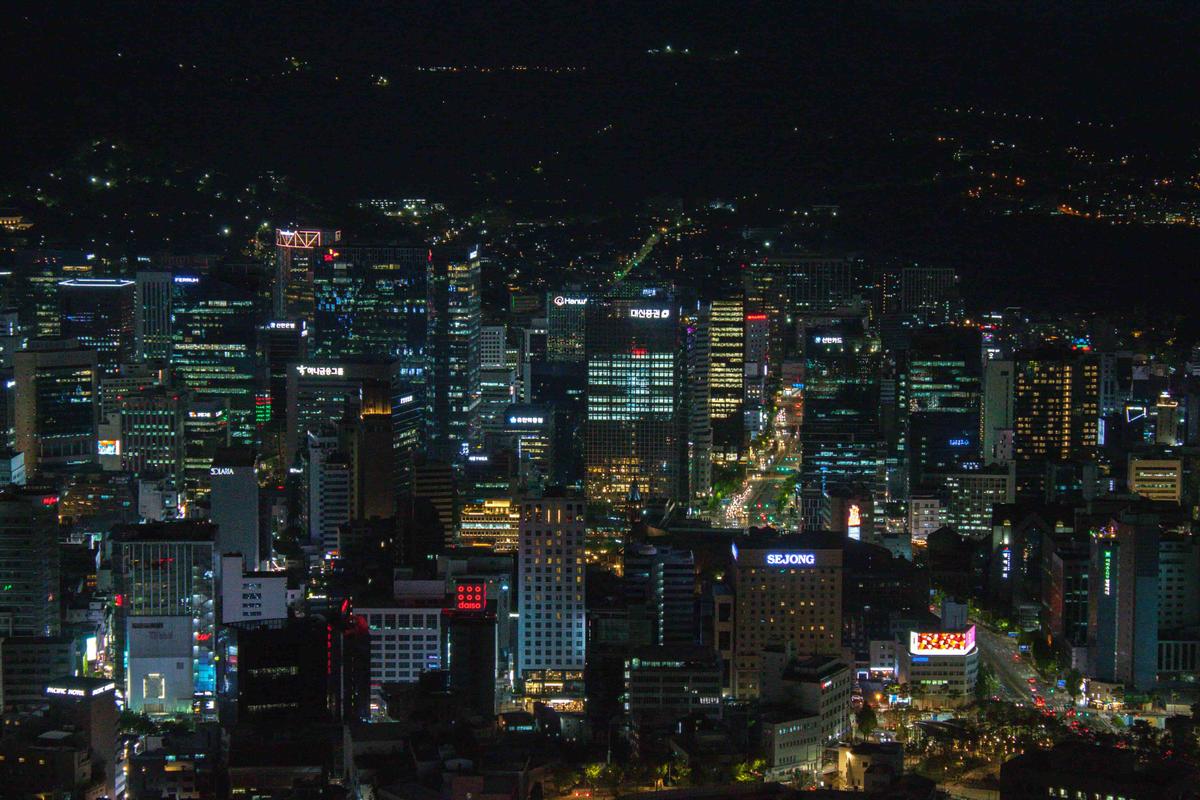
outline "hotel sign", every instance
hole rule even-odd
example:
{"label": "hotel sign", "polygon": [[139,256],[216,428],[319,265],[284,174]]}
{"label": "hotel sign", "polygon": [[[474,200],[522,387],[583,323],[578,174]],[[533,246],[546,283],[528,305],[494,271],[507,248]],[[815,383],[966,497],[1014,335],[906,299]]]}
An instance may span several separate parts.
{"label": "hotel sign", "polygon": [[816,562],[816,555],[813,553],[797,552],[778,552],[767,554],[765,559],[767,566],[815,566]]}

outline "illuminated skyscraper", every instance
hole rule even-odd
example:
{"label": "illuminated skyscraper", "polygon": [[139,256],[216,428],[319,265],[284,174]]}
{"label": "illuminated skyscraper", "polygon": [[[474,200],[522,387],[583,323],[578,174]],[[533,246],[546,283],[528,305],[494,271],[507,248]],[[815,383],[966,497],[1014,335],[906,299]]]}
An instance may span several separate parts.
{"label": "illuminated skyscraper", "polygon": [[710,418],[712,422],[713,457],[718,460],[734,461],[740,457],[744,436],[743,404],[744,400],[744,323],[743,304],[740,299],[711,301],[708,316],[709,350],[710,364],[708,371],[709,398],[708,403]]}
{"label": "illuminated skyscraper", "polygon": [[56,503],[44,504],[44,498],[10,489],[0,496],[0,584],[4,589],[0,594],[0,631],[6,636],[54,636],[60,632],[60,605],[58,601],[60,574],[60,560],[57,533]]}
{"label": "illuminated skyscraper", "polygon": [[314,311],[314,279],[317,260],[322,257],[320,248],[335,245],[342,238],[339,230],[290,228],[276,230],[276,265],[273,298],[275,316],[279,318],[312,320]]}
{"label": "illuminated skyscraper", "polygon": [[30,341],[27,350],[14,354],[14,376],[16,383],[15,412],[15,446],[24,454],[26,470],[30,475],[41,469],[66,467],[97,460],[98,404],[97,399],[98,371],[96,351],[79,347],[77,340],[50,340],[36,339]]}
{"label": "illuminated skyscraper", "polygon": [[680,403],[682,367],[676,306],[668,293],[658,292],[642,297],[601,299],[588,304],[586,335],[587,361],[587,406],[585,432],[587,494],[589,501],[609,503],[614,508],[622,508],[632,485],[637,485],[643,499],[657,501],[680,500],[684,489],[682,462],[685,456]]}
{"label": "illuminated skyscraper", "polygon": [[710,378],[711,366],[711,321],[706,308],[691,312],[683,311],[681,321],[685,337],[686,363],[686,401],[688,488],[689,498],[692,502],[701,502],[712,494],[713,424],[710,408],[711,393]]}
{"label": "illuminated skyscraper", "polygon": [[737,595],[735,634],[735,692],[738,699],[759,696],[763,650],[769,646],[790,646],[795,656],[835,655],[841,652],[842,626],[843,538],[834,534],[822,533],[769,538],[752,537],[738,542],[733,547],[733,576]]}
{"label": "illuminated skyscraper", "polygon": [[589,297],[577,289],[546,293],[546,315],[547,329],[546,360],[553,362],[581,362],[585,359],[584,344],[584,332],[587,306]]}
{"label": "illuminated skyscraper", "polygon": [[547,492],[544,496],[524,497],[520,504],[520,535],[517,572],[520,603],[518,626],[518,672],[523,675],[534,670],[583,671],[585,664],[585,582],[584,555],[585,523],[583,498],[560,492]]}
{"label": "illuminated skyscraper", "polygon": [[171,273],[158,271],[139,271],[136,275],[134,309],[134,350],[137,360],[167,361],[171,350],[171,313],[172,279]]}
{"label": "illuminated skyscraper", "polygon": [[1158,519],[1151,516],[1126,515],[1093,532],[1088,576],[1089,610],[1088,630],[1089,674],[1098,680],[1123,683],[1138,690],[1151,688],[1155,684],[1158,650],[1159,581],[1159,540]]}
{"label": "illuminated skyscraper", "polygon": [[430,257],[428,248],[395,245],[340,244],[317,248],[314,265],[314,310],[310,351],[313,357],[331,360],[358,359],[397,359],[414,368],[422,367],[426,340],[427,266]]}
{"label": "illuminated skyscraper", "polygon": [[1004,464],[1011,463],[1013,456],[1013,409],[1015,390],[1014,362],[1010,360],[994,359],[985,362],[983,378],[983,396],[981,420],[982,434],[982,459],[985,464],[997,463]]}
{"label": "illuminated skyscraper", "polygon": [[899,361],[905,383],[903,390],[905,405],[901,412],[905,427],[910,485],[917,485],[923,473],[947,471],[980,466],[979,431],[980,399],[979,334],[973,329],[948,328],[913,333],[910,347]]}
{"label": "illuminated skyscraper", "polygon": [[429,258],[427,276],[427,355],[428,449],[434,457],[449,460],[459,457],[479,433],[480,376],[481,360],[480,347],[481,309],[479,249],[446,247],[432,251]]}
{"label": "illuminated skyscraper", "polygon": [[256,317],[257,303],[252,293],[205,276],[176,274],[173,279],[172,317],[173,339],[171,363],[173,379],[198,394],[225,398],[229,405],[229,430],[235,443],[251,443],[255,435],[255,357],[257,341]]}
{"label": "illuminated skyscraper", "polygon": [[957,277],[952,269],[928,267],[907,267],[900,272],[900,311],[914,315],[925,324],[947,322],[956,318],[960,303],[957,290]]}
{"label": "illuminated skyscraper", "polygon": [[815,487],[827,492],[865,488],[882,497],[884,447],[880,431],[878,409],[878,343],[868,334],[861,317],[825,317],[812,320],[802,331],[805,363],[804,412],[800,435],[803,457],[801,469],[802,485]]}
{"label": "illuminated skyscraper", "polygon": [[186,447],[184,425],[189,403],[188,397],[172,389],[161,387],[153,387],[122,396],[120,407],[121,431],[120,455],[123,470],[140,474],[156,474],[174,479],[176,487],[182,488]]}
{"label": "illuminated skyscraper", "polygon": [[190,521],[123,526],[113,529],[113,571],[116,585],[117,671],[124,678],[128,707],[139,712],[166,715],[214,712],[215,674],[214,647],[215,621],[214,544],[215,528],[211,524]]}
{"label": "illuminated skyscraper", "polygon": [[1045,492],[1046,467],[1048,463],[1077,460],[1086,461],[1094,458],[1098,444],[1099,422],[1099,369],[1096,358],[1090,354],[1058,351],[1043,351],[1020,356],[1016,362],[1014,410],[1014,449],[1018,499],[1043,500]]}
{"label": "illuminated skyscraper", "polygon": [[115,372],[123,361],[131,360],[134,354],[134,303],[135,285],[133,281],[122,279],[92,278],[72,278],[59,283],[60,332],[64,338],[77,338],[82,346],[96,351],[101,369],[106,372]]}

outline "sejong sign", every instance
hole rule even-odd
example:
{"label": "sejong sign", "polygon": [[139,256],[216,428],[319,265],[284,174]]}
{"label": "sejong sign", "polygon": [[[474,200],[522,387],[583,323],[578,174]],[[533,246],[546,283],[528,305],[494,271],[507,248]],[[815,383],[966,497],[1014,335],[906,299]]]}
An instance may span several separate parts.
{"label": "sejong sign", "polygon": [[814,553],[797,552],[784,552],[782,553],[768,553],[765,559],[767,566],[814,566],[816,561],[816,557]]}

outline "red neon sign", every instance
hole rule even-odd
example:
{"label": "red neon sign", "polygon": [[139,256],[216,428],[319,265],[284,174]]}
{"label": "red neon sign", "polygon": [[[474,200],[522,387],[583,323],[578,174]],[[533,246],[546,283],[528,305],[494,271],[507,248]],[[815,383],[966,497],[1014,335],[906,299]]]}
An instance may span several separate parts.
{"label": "red neon sign", "polygon": [[747,322],[748,321],[763,321],[767,319],[767,315],[764,313],[756,313],[754,314],[747,314],[745,318]]}
{"label": "red neon sign", "polygon": [[456,585],[456,610],[483,610],[486,605],[486,598],[487,588],[485,583],[466,583]]}

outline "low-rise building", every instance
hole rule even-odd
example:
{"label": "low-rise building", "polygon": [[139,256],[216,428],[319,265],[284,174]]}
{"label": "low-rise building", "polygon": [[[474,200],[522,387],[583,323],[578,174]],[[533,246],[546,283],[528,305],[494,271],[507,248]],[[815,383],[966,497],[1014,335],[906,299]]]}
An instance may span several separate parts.
{"label": "low-rise building", "polygon": [[979,654],[975,642],[974,625],[964,630],[954,631],[914,631],[910,633],[908,646],[898,648],[898,682],[910,685],[914,704],[924,708],[956,707],[968,703],[972,699],[977,679]]}

